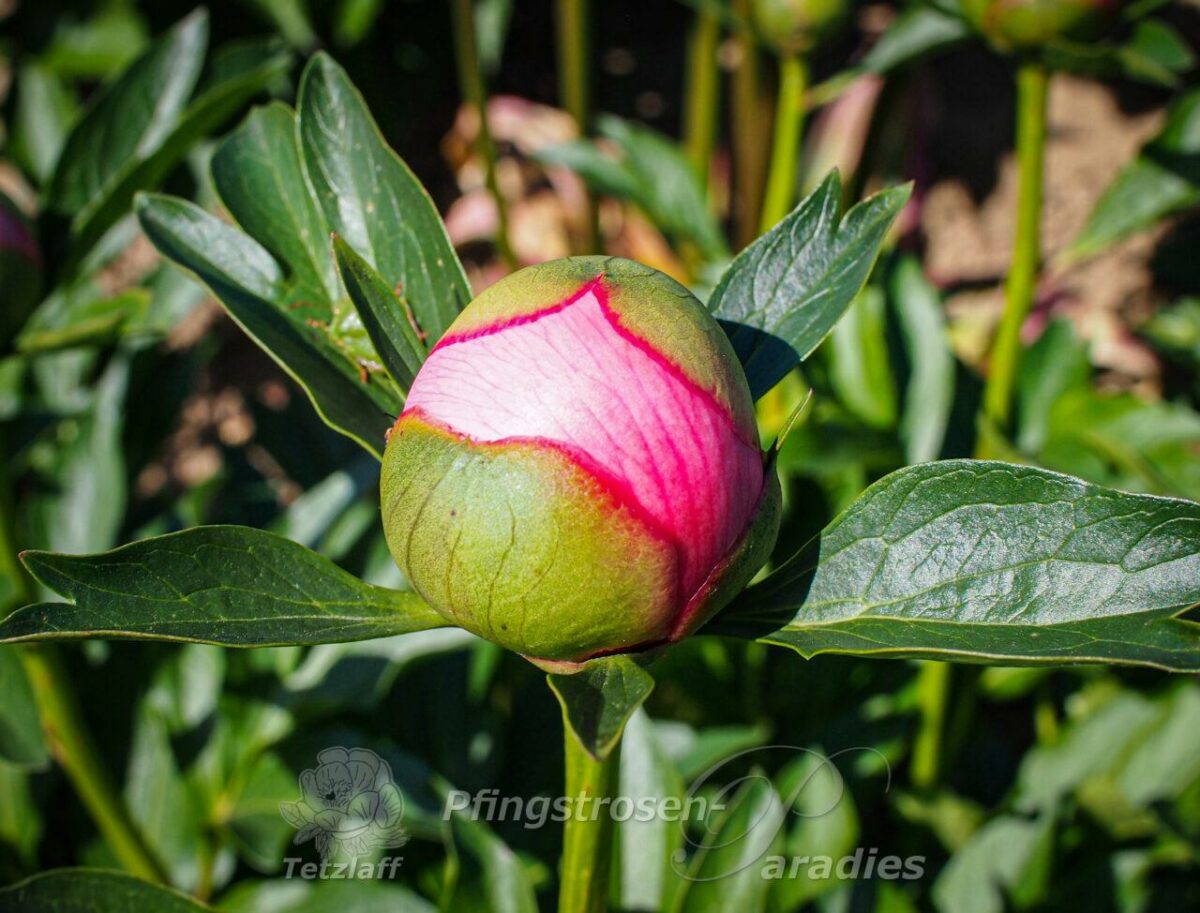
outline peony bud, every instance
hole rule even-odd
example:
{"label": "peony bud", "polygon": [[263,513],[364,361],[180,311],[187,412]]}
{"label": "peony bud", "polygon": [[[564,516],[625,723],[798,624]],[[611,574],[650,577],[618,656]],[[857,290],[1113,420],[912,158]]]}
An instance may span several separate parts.
{"label": "peony bud", "polygon": [[850,5],[843,0],[755,0],[753,8],[755,26],[762,39],[781,53],[802,53],[808,51],[835,32],[846,20],[850,11]]}
{"label": "peony bud", "polygon": [[987,39],[1002,50],[1037,47],[1057,39],[1083,40],[1098,37],[1111,20],[1118,6],[1117,0],[960,0],[963,16]]}
{"label": "peony bud", "polygon": [[744,374],[721,328],[689,291],[658,271],[618,258],[587,257],[556,261],[524,269],[489,288],[463,311],[424,363],[388,439],[382,474],[382,509],[389,549],[415,588],[445,619],[535,660],[569,662],[671,642],[689,634],[727,603],[765,561],[779,529],[779,484],[758,446],[752,401]]}

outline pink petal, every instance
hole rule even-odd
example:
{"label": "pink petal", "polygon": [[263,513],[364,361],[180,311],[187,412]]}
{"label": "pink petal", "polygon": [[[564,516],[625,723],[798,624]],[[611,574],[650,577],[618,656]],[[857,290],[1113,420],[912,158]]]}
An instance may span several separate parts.
{"label": "pink petal", "polygon": [[661,354],[619,324],[619,315],[609,307],[602,279],[596,279],[571,298],[534,313],[472,333],[447,337],[435,348],[410,389],[406,410],[476,441],[537,440],[564,451],[618,492],[622,501],[649,519],[653,527],[675,543],[682,561],[675,604],[682,606],[744,532],[762,490],[763,468],[757,444],[740,433],[720,402]]}

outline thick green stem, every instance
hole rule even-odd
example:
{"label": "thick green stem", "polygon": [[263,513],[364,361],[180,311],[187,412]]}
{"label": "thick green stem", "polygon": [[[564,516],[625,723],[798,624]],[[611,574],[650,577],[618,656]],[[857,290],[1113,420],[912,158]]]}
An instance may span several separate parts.
{"label": "thick green stem", "polygon": [[[43,731],[52,756],[67,775],[105,842],[123,866],[131,873],[146,879],[167,883],[166,875],[133,824],[83,721],[67,673],[55,648],[51,644],[18,648],[37,703]],[[14,516],[8,475],[0,458],[0,573],[13,584],[5,605],[0,605],[0,618],[11,607],[35,600],[35,588],[25,569],[16,558],[16,542],[10,519]]]}
{"label": "thick green stem", "polygon": [[[734,223],[735,245],[741,249],[756,237],[760,217],[765,163],[764,132],[764,114],[758,48],[752,32],[748,27],[737,36],[740,50],[740,59],[732,76],[732,135],[734,178]],[[749,22],[751,17],[750,0],[734,0],[734,11],[742,21]]]}
{"label": "thick green stem", "polygon": [[913,747],[910,771],[910,780],[916,789],[928,789],[935,786],[940,776],[946,715],[952,667],[948,663],[933,661],[924,661],[921,666],[917,681],[917,700],[920,713],[920,726]]}
{"label": "thick green stem", "polygon": [[473,0],[453,0],[452,10],[460,90],[467,101],[476,111],[478,120],[477,152],[484,161],[486,183],[497,210],[496,245],[502,259],[510,271],[519,265],[509,242],[507,206],[498,184],[495,147],[491,135],[487,107],[487,91],[478,56]]}
{"label": "thick green stem", "polygon": [[[588,62],[589,0],[557,0],[557,29],[558,65],[560,103],[577,123],[581,136],[587,136],[591,130],[591,112]],[[585,234],[581,244],[583,253],[595,253],[598,235],[597,212],[595,202],[589,194],[585,223]]]}
{"label": "thick green stem", "polygon": [[782,54],[779,59],[779,82],[772,148],[766,189],[760,222],[760,233],[765,233],[783,219],[791,209],[796,195],[800,145],[804,116],[804,96],[807,80],[807,67],[802,57],[796,54]]}
{"label": "thick green stem", "polygon": [[1014,390],[1021,356],[1021,329],[1033,305],[1040,259],[1040,226],[1043,186],[1048,73],[1043,64],[1028,60],[1019,67],[1017,78],[1017,112],[1016,149],[1019,178],[1016,229],[1011,267],[1006,285],[1005,306],[990,355],[983,407],[988,432],[982,436],[984,450],[988,449],[986,442],[991,433],[1006,433],[1011,420]]}
{"label": "thick green stem", "polygon": [[608,905],[612,848],[613,822],[607,802],[617,787],[620,749],[619,742],[605,759],[598,760],[588,753],[574,733],[564,713],[565,794],[572,802],[572,814],[565,823],[558,913],[603,913]]}
{"label": "thick green stem", "polygon": [[689,159],[702,179],[707,182],[715,143],[719,97],[719,70],[717,64],[717,56],[720,37],[720,23],[715,11],[708,7],[700,7],[689,39],[687,63],[687,84],[685,92],[684,144]]}

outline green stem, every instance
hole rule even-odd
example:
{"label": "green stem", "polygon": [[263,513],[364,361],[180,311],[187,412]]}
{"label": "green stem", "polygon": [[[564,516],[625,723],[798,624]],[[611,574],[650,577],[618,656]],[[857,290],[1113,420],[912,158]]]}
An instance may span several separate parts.
{"label": "green stem", "polygon": [[[149,880],[167,883],[167,877],[132,822],[83,721],[67,672],[56,649],[51,645],[27,645],[18,649],[37,703],[43,731],[52,756],[67,775],[105,842],[120,862],[130,873]],[[23,565],[16,558],[16,541],[10,520],[13,516],[11,491],[4,461],[0,459],[0,571],[13,583],[11,603],[17,605],[33,602],[36,588]],[[0,606],[1,616],[12,606]]]}
{"label": "green stem", "polygon": [[487,107],[487,90],[478,56],[473,0],[453,0],[452,11],[460,90],[467,101],[475,110],[479,120],[477,151],[484,161],[486,185],[496,207],[498,220],[496,238],[497,247],[501,257],[508,269],[513,270],[519,265],[509,242],[507,206],[497,181],[496,153],[490,129]]}
{"label": "green stem", "polygon": [[935,661],[925,661],[921,665],[917,681],[917,699],[921,717],[920,726],[913,747],[910,771],[910,779],[915,788],[923,790],[933,787],[939,780],[942,756],[942,746],[952,667],[947,663]]}
{"label": "green stem", "polygon": [[608,808],[599,801],[611,797],[617,785],[620,748],[619,742],[604,760],[598,760],[588,753],[574,733],[564,713],[565,795],[571,799],[573,812],[565,823],[560,894],[558,913],[603,913],[608,905],[612,848],[613,820]]}
{"label": "green stem", "polygon": [[1048,72],[1040,62],[1026,61],[1020,65],[1017,76],[1017,112],[1016,149],[1019,179],[1016,228],[1011,266],[1006,285],[1005,306],[990,355],[983,407],[988,430],[993,433],[1006,433],[1011,420],[1014,390],[1021,356],[1021,329],[1033,305],[1040,259],[1040,226],[1043,186]]}
{"label": "green stem", "polygon": [[684,142],[686,153],[697,172],[707,185],[715,142],[719,99],[719,73],[717,55],[721,32],[719,20],[714,10],[703,5],[697,12],[688,45],[687,70],[687,87],[685,91]]}
{"label": "green stem", "polygon": [[[761,209],[763,170],[765,166],[763,132],[764,122],[758,48],[751,30],[747,28],[737,36],[742,56],[732,75],[732,134],[734,181],[735,244],[740,249],[756,237]],[[734,0],[734,11],[741,21],[749,23],[751,15],[750,0]]]}
{"label": "green stem", "polygon": [[[557,0],[556,15],[560,103],[576,122],[581,136],[587,136],[591,130],[590,92],[588,66],[589,0]],[[583,254],[596,252],[598,233],[597,209],[593,198],[589,192],[585,222],[586,229],[581,244]]]}
{"label": "green stem", "polygon": [[772,148],[766,189],[760,222],[760,233],[765,233],[783,219],[791,209],[796,195],[800,143],[804,116],[804,96],[807,80],[807,69],[803,58],[796,54],[781,54],[779,61],[779,82]]}

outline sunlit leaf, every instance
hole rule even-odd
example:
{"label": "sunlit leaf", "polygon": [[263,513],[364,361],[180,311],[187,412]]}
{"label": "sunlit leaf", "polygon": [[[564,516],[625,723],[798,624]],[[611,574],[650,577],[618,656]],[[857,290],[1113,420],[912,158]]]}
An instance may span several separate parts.
{"label": "sunlit leaf", "polygon": [[805,656],[831,652],[1024,664],[1095,662],[1140,665],[1180,671],[1200,671],[1200,624],[1175,616],[1200,601],[1200,503],[1112,491],[1046,470],[994,462],[954,460],[903,468],[873,485],[805,550],[746,592],[712,628],[793,647]]}

